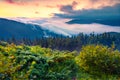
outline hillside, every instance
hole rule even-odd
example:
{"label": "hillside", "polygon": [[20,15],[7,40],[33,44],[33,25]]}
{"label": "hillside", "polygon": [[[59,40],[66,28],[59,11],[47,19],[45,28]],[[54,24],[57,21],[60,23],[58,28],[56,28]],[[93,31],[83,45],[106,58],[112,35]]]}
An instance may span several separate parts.
{"label": "hillside", "polygon": [[30,38],[31,39],[44,37],[57,36],[61,34],[57,34],[46,29],[41,28],[41,26],[33,24],[29,24],[18,22],[13,20],[3,19],[5,18],[0,18],[0,38],[12,38],[10,37],[19,38]]}

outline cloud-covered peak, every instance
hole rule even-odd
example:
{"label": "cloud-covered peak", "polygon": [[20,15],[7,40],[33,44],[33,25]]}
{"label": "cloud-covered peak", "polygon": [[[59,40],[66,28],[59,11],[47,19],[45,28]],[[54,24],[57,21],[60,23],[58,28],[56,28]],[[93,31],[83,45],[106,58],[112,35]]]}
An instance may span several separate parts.
{"label": "cloud-covered peak", "polygon": [[60,17],[55,17],[53,18],[49,18],[39,19],[35,19],[31,20],[27,19],[26,20],[32,24],[37,24],[41,26],[42,28],[47,29],[56,33],[63,34],[67,36],[71,36],[71,35],[80,33],[84,33],[88,34],[93,32],[97,33],[112,32],[120,32],[120,26],[114,26],[114,27],[112,26],[95,23],[87,24],[67,24],[66,22],[70,21],[72,19],[58,18]]}

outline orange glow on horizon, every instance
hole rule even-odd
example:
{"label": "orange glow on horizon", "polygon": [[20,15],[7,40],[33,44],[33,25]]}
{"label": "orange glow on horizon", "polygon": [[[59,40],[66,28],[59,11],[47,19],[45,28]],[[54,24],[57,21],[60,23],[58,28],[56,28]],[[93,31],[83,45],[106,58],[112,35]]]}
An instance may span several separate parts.
{"label": "orange glow on horizon", "polygon": [[[51,1],[47,0],[32,0],[24,2],[26,0],[22,0],[24,1],[20,0],[15,2],[5,2],[8,0],[4,1],[6,0],[2,0],[1,2],[0,0],[0,17],[27,17],[31,18],[36,17],[48,18],[53,17],[53,13],[63,13],[59,10],[60,6],[67,5],[72,5],[72,2],[75,0],[49,0]],[[94,3],[90,0],[76,0],[77,4],[75,8],[74,9],[76,10],[85,9],[98,8],[106,6],[111,6],[117,3],[120,3],[120,0],[119,2],[115,0],[98,0],[98,2],[94,2]],[[21,2],[18,1],[23,1]]]}
{"label": "orange glow on horizon", "polygon": [[30,6],[32,5],[23,6],[8,4],[3,3],[5,4],[0,4],[0,17],[30,17],[28,18],[37,17],[53,17],[50,15],[54,12],[57,13],[60,11],[56,8],[49,8],[42,6],[36,7],[38,6]]}

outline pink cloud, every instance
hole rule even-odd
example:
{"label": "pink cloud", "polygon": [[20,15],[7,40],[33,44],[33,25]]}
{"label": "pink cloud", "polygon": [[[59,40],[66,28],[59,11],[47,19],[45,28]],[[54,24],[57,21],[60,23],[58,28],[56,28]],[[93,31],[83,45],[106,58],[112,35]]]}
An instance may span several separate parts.
{"label": "pink cloud", "polygon": [[13,0],[4,0],[7,2],[11,4],[15,3],[14,2]]}

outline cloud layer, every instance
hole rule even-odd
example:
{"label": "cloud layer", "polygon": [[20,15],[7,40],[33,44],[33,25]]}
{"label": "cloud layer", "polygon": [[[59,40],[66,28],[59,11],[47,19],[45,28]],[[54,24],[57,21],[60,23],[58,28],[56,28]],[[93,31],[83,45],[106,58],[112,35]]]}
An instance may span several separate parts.
{"label": "cloud layer", "polygon": [[73,9],[74,6],[72,5],[61,6],[60,9],[60,10],[64,12],[65,13],[59,14],[55,14],[55,16],[58,16],[62,18],[68,18],[73,20],[67,23],[74,24],[74,23],[78,24],[82,24],[85,23],[83,24],[98,23],[108,25],[116,26],[120,26],[120,4],[115,4],[117,5],[105,7],[98,9],[90,9],[76,10]]}
{"label": "cloud layer", "polygon": [[102,16],[102,18],[106,17],[107,18],[112,18],[110,17],[115,18],[113,17],[118,18],[120,17],[120,4],[117,4],[115,5],[111,7],[112,6],[105,7],[98,9],[87,9],[77,10],[73,10],[73,6],[72,5],[62,6],[61,6],[60,10],[65,13],[62,14],[55,14],[55,16],[58,16],[64,18],[101,18]]}
{"label": "cloud layer", "polygon": [[73,34],[83,33],[81,32],[88,34],[93,32],[97,33],[110,32],[120,32],[120,26],[113,26],[115,27],[106,25],[94,23],[90,24],[67,24],[66,22],[70,21],[70,19],[68,19],[53,17],[55,18],[51,18],[47,19],[49,18],[37,19],[28,19],[24,18],[20,19],[20,18],[12,19],[15,20],[20,21],[21,19],[21,23],[22,21],[25,22],[26,20],[26,23],[30,23],[39,25],[43,27],[44,29],[48,29],[57,33],[63,34],[69,36],[71,36]]}
{"label": "cloud layer", "polygon": [[93,32],[97,33],[110,32],[120,32],[120,26],[113,26],[115,27],[106,25],[94,23],[90,24],[70,24],[64,23],[70,19],[65,19],[59,18],[55,19],[57,18],[53,18],[51,19],[46,19],[46,22],[39,24],[45,28],[49,29],[55,32],[60,32],[60,30],[62,34],[63,32],[67,34],[77,34],[81,32],[88,34]]}

